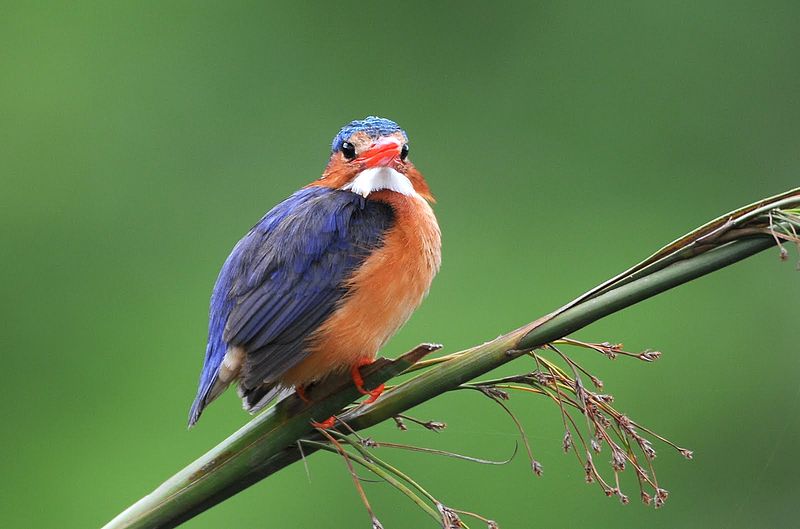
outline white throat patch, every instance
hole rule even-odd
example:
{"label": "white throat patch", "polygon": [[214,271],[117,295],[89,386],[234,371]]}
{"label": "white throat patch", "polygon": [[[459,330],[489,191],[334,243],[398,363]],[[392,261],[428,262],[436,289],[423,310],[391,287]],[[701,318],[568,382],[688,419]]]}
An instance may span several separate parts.
{"label": "white throat patch", "polygon": [[370,193],[382,190],[391,190],[405,195],[412,196],[417,195],[410,181],[406,176],[391,168],[387,167],[374,167],[362,171],[350,182],[340,189],[347,190],[360,195],[366,198]]}

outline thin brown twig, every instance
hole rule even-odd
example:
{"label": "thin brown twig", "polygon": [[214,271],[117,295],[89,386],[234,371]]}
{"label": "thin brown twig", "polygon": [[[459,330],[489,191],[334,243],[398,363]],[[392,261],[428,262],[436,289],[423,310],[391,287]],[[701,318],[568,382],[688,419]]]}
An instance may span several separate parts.
{"label": "thin brown twig", "polygon": [[343,458],[351,475],[353,482],[362,501],[371,519],[373,528],[382,528],[382,525],[372,509],[365,492],[361,484],[360,479],[354,468],[346,451],[336,439],[332,436],[323,428],[316,428],[316,430],[328,440],[337,450]]}

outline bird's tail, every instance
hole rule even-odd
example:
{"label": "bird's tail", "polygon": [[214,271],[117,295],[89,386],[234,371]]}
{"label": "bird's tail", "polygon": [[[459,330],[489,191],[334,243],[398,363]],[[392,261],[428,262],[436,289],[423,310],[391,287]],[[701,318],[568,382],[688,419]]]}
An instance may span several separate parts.
{"label": "bird's tail", "polygon": [[205,407],[225,391],[224,390],[238,377],[245,354],[244,349],[237,347],[233,347],[227,350],[223,358],[213,369],[209,369],[209,361],[205,363],[196,397],[190,409],[189,418],[189,428],[197,422]]}
{"label": "bird's tail", "polygon": [[190,428],[196,424],[206,406],[215,399],[221,395],[224,391],[230,385],[231,381],[222,381],[217,377],[211,385],[206,388],[201,387],[190,408],[188,425]]}
{"label": "bird's tail", "polygon": [[[190,409],[188,424],[190,428],[198,421],[205,407],[224,392],[238,377],[243,356],[243,349],[233,348],[226,353],[225,358],[216,372],[207,380],[201,379],[200,387]],[[276,382],[262,384],[253,388],[246,388],[239,384],[238,393],[242,399],[244,409],[252,414],[258,412],[273,400],[281,400],[293,392],[293,388],[288,388]]]}

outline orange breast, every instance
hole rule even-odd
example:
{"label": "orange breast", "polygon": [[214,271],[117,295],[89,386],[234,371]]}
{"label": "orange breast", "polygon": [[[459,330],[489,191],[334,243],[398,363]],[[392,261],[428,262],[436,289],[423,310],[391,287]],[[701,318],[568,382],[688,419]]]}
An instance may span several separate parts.
{"label": "orange breast", "polygon": [[345,370],[365,359],[372,360],[383,345],[408,319],[424,298],[440,265],[441,253],[440,231],[432,210],[427,202],[419,196],[406,196],[388,190],[370,194],[369,199],[384,201],[392,207],[395,213],[395,224],[385,235],[383,246],[370,255],[349,280],[350,293],[326,322],[315,332],[310,341],[311,354],[281,378],[285,385],[302,385],[321,378],[334,371]]}

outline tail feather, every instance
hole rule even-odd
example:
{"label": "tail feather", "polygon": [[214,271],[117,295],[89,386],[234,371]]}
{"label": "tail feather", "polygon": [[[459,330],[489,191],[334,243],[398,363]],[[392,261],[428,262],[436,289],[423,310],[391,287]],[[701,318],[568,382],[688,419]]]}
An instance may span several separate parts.
{"label": "tail feather", "polygon": [[292,394],[294,390],[286,387],[278,383],[265,384],[251,389],[244,389],[240,386],[238,391],[239,395],[242,399],[244,409],[252,414],[257,413],[274,400],[279,401]]}
{"label": "tail feather", "polygon": [[274,400],[280,400],[293,393],[293,389],[276,382],[262,384],[252,388],[244,388],[240,377],[244,355],[244,349],[237,347],[228,349],[217,371],[208,378],[201,381],[198,393],[190,409],[188,423],[190,428],[197,423],[206,406],[218,397],[233,383],[238,380],[238,393],[243,402],[243,408],[252,414],[258,412]]}
{"label": "tail feather", "polygon": [[191,427],[198,421],[204,409],[208,404],[221,395],[234,380],[238,377],[245,354],[244,350],[240,347],[230,347],[226,352],[221,362],[214,372],[206,373],[205,368],[201,375],[201,379],[197,395],[190,409],[188,425]]}
{"label": "tail feather", "polygon": [[212,385],[203,392],[198,393],[190,408],[188,426],[190,427],[194,426],[199,419],[206,406],[222,394],[227,388],[230,385],[231,381],[223,381],[217,378]]}

